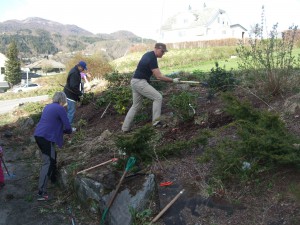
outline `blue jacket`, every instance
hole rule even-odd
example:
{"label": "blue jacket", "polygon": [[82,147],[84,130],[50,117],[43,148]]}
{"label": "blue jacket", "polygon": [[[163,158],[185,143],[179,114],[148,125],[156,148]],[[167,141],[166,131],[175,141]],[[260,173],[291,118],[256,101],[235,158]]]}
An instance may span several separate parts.
{"label": "blue jacket", "polygon": [[58,103],[52,103],[47,105],[46,105],[42,113],[39,123],[38,123],[34,133],[34,136],[42,137],[51,142],[57,143],[56,144],[60,147],[62,147],[63,143],[63,133],[68,133],[68,134],[72,133],[72,129],[68,119],[67,114],[65,108]]}

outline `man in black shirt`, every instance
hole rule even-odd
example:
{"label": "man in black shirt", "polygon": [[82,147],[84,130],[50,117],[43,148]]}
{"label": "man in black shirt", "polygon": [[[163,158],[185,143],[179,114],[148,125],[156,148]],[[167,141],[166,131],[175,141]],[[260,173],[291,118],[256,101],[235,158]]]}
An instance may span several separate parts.
{"label": "man in black shirt", "polygon": [[80,99],[79,97],[82,95],[83,91],[83,87],[81,81],[81,75],[80,73],[87,69],[87,64],[83,61],[81,61],[71,69],[69,73],[67,78],[67,82],[64,88],[64,93],[66,94],[67,98],[68,111],[67,112],[69,121],[72,126],[74,116],[76,109],[76,104]]}
{"label": "man in black shirt", "polygon": [[132,92],[133,98],[133,104],[128,112],[126,116],[122,127],[122,131],[126,132],[130,131],[134,117],[141,107],[143,97],[153,100],[153,106],[152,125],[157,126],[160,122],[161,111],[162,99],[162,95],[154,88],[149,84],[150,78],[153,74],[157,80],[168,82],[178,83],[179,79],[177,78],[173,79],[162,75],[158,66],[157,58],[161,58],[167,50],[166,45],[162,43],[156,43],[153,51],[148,52],[143,55],[138,64],[135,72],[131,81]]}

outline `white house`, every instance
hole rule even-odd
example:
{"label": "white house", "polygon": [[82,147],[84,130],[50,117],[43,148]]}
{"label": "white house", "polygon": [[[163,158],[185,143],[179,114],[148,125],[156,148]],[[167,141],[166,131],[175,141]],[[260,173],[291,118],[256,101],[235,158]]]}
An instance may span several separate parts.
{"label": "white house", "polygon": [[244,38],[247,31],[244,27],[238,24],[232,25],[227,14],[224,10],[216,8],[210,8],[204,7],[199,10],[194,10],[190,9],[180,12],[169,18],[166,21],[162,26],[160,30],[160,36],[159,41],[167,43],[186,42],[190,41],[211,40],[217,39],[232,38],[237,38],[241,39]]}
{"label": "white house", "polygon": [[2,93],[6,91],[6,90],[10,88],[9,87],[8,83],[6,82],[4,78],[5,78],[5,62],[7,59],[7,58],[4,54],[0,53],[0,93]]}
{"label": "white house", "polygon": [[0,81],[4,81],[5,67],[5,62],[7,59],[7,58],[4,54],[0,53]]}

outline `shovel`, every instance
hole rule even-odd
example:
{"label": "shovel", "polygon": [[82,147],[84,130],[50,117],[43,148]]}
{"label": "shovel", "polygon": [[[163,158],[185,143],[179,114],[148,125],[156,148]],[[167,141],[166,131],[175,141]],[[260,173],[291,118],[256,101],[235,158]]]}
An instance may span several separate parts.
{"label": "shovel", "polygon": [[[208,83],[206,82],[192,81],[185,81],[179,80],[179,82],[177,83],[182,84],[197,84],[205,86],[203,87],[208,87]],[[153,79],[155,80],[151,80],[151,82],[161,82],[163,81],[157,80]]]}
{"label": "shovel", "polygon": [[192,81],[183,81],[179,80],[179,83],[183,83],[184,85],[184,83],[191,84],[200,84],[206,87],[208,87],[208,83],[206,82]]}

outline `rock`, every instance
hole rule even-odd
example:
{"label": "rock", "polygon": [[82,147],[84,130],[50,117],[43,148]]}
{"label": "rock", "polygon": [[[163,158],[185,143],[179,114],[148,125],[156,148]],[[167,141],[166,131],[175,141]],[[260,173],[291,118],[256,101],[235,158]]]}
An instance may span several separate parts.
{"label": "rock", "polygon": [[[150,173],[145,179],[143,185],[135,194],[131,193],[131,190],[127,189],[127,188],[120,192],[118,194],[111,207],[107,216],[107,220],[110,225],[132,225],[132,216],[130,212],[130,208],[136,211],[141,211],[145,210],[149,201],[155,190],[155,186],[154,175]],[[103,198],[107,204],[112,196],[113,192],[110,193],[110,194],[103,197]]]}
{"label": "rock", "polygon": [[30,117],[27,118],[19,125],[22,130],[25,130],[30,129],[34,126],[34,122],[32,118]]}
{"label": "rock", "polygon": [[[130,208],[136,211],[142,211],[146,209],[150,200],[154,195],[156,185],[155,184],[154,175],[150,174],[143,178],[138,179],[145,179],[141,182],[137,182],[133,179],[129,180],[126,180],[126,187],[124,188],[125,185],[121,185],[121,188],[118,193],[105,218],[105,221],[110,225],[128,225],[132,224],[132,216],[130,212]],[[78,198],[82,203],[90,211],[95,213],[104,212],[111,199],[113,196],[115,190],[113,190],[107,194],[107,189],[105,189],[105,185],[98,181],[96,181],[87,177],[76,176],[74,183],[75,188]],[[69,183],[71,175],[68,175],[67,170],[63,169],[61,172],[61,182],[66,188]]]}

